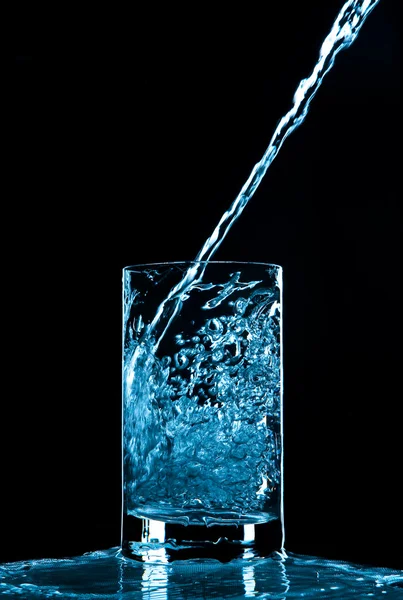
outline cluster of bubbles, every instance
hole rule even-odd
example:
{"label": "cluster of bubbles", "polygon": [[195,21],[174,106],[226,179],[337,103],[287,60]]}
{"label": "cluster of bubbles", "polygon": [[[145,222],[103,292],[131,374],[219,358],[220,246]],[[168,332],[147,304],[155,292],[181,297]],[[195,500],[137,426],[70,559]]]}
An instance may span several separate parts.
{"label": "cluster of bubbles", "polygon": [[174,506],[180,509],[195,507],[205,510],[235,510],[243,514],[267,510],[280,482],[280,308],[278,287],[256,289],[246,298],[241,296],[226,303],[225,310],[206,320],[191,333],[178,333],[174,338],[175,352],[158,359],[146,346],[136,345],[137,353],[129,396],[132,400],[131,423],[126,423],[125,466],[131,473],[126,477],[127,495],[133,508],[146,505]]}

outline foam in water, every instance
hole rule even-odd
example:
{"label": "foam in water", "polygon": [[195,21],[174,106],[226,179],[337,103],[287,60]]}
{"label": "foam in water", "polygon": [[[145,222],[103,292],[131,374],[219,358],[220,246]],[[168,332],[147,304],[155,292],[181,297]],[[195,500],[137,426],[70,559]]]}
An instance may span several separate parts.
{"label": "foam in water", "polygon": [[[126,346],[128,370],[125,379],[125,494],[127,512],[135,516],[158,518],[181,524],[258,523],[278,518],[281,450],[280,305],[280,289],[281,269],[265,266],[265,287],[260,280],[242,282],[241,272],[236,270],[226,284],[199,284],[197,297],[202,313],[193,331],[174,332],[174,350],[171,355],[157,357],[148,344],[140,343],[136,338],[142,339],[135,329],[127,328],[129,334]],[[152,276],[157,285],[167,274],[169,267],[165,266],[161,273],[153,271]],[[124,304],[129,312],[139,300],[135,296]],[[250,288],[248,295],[241,294]],[[202,292],[209,292],[207,299]]]}

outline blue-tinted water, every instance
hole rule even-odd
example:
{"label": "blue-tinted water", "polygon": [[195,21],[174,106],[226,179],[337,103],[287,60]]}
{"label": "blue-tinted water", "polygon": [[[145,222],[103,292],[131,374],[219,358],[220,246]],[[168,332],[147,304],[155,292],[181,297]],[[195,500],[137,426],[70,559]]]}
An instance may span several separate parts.
{"label": "blue-tinted water", "polygon": [[103,599],[158,600],[241,599],[241,598],[275,600],[301,598],[345,600],[363,598],[403,599],[403,571],[373,567],[289,553],[284,558],[277,554],[271,558],[223,564],[218,562],[182,561],[165,565],[146,565],[122,557],[118,547],[65,559],[46,559],[0,564],[0,593],[6,598],[15,598],[31,600],[49,598],[83,600]]}
{"label": "blue-tinted water", "polygon": [[[275,555],[271,558],[222,564],[214,561],[189,561],[163,565],[145,565],[123,558],[118,547],[65,559],[46,559],[0,564],[0,593],[7,598],[69,598],[82,600],[123,598],[156,600],[191,599],[260,598],[277,600],[289,598],[333,598],[343,600],[351,598],[403,598],[403,571],[360,565],[289,553],[285,556]],[[287,136],[303,122],[310,104],[325,75],[333,65],[335,56],[338,51],[349,46],[355,39],[365,19],[379,0],[349,0],[341,10],[329,35],[323,43],[319,59],[310,77],[301,81],[295,94],[292,108],[280,121],[261,161],[255,166],[240,192],[196,257],[197,262],[210,259],[254,193]],[[204,265],[200,263],[190,269],[158,310],[151,327],[157,345],[176,312],[176,306],[193,287],[202,280]],[[169,303],[175,305],[167,310]]]}
{"label": "blue-tinted water", "polygon": [[[124,462],[125,468],[125,502],[128,514],[179,523],[208,525],[233,522],[237,524],[265,522],[278,517],[281,453],[280,302],[281,270],[266,267],[260,269],[266,279],[242,283],[241,272],[235,273],[227,284],[199,284],[197,299],[193,304],[195,321],[187,325],[186,332],[172,333],[172,352],[162,357],[153,356],[146,346],[135,345],[133,328],[128,328],[125,350],[124,386],[125,428]],[[140,294],[133,296],[128,288],[126,306],[128,311],[137,301],[141,311],[143,300]],[[149,271],[156,286],[167,277],[169,266],[160,271]],[[252,288],[247,296],[240,295],[247,288]],[[209,291],[208,297],[203,293],[202,287]]]}

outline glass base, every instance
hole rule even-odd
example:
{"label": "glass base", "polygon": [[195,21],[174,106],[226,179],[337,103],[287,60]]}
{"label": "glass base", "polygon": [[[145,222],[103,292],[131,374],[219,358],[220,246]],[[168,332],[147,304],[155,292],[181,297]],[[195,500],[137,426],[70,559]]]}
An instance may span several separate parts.
{"label": "glass base", "polygon": [[125,515],[123,521],[123,528],[122,551],[123,556],[145,563],[168,563],[179,560],[213,560],[225,563],[238,559],[248,560],[267,557],[276,551],[281,552],[283,545],[283,534],[280,519],[274,519],[268,522],[242,525],[184,525]]}
{"label": "glass base", "polygon": [[272,520],[279,519],[277,513],[272,512],[250,512],[243,514],[239,512],[222,509],[206,510],[199,507],[193,508],[189,507],[185,509],[176,509],[171,507],[167,508],[161,503],[156,505],[150,504],[132,510],[127,514],[141,519],[161,521],[167,523],[187,526],[191,525],[212,527],[216,525],[235,526],[250,524],[264,523]]}

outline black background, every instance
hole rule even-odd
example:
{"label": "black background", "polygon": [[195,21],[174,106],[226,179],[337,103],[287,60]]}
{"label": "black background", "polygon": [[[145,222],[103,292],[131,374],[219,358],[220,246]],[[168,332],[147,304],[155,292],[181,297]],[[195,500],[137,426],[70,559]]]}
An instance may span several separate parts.
{"label": "black background", "polygon": [[[2,438],[5,442],[2,459],[1,561],[69,555],[120,544],[120,465],[121,267],[132,263],[193,259],[264,153],[278,121],[289,110],[299,81],[310,74],[342,3],[313,0],[304,3],[232,4],[228,12],[203,4],[121,9],[113,5],[42,17],[17,9],[10,85],[5,88],[11,102],[5,121],[12,124],[10,186],[4,186],[3,220],[4,323],[5,343]],[[285,470],[286,549],[292,552],[401,568],[401,516],[398,484],[401,465],[400,402],[400,192],[397,173],[400,162],[400,35],[398,2],[380,0],[351,47],[339,53],[317,94],[305,121],[286,141],[250,202],[213,258],[217,259],[273,262],[284,266]]]}

